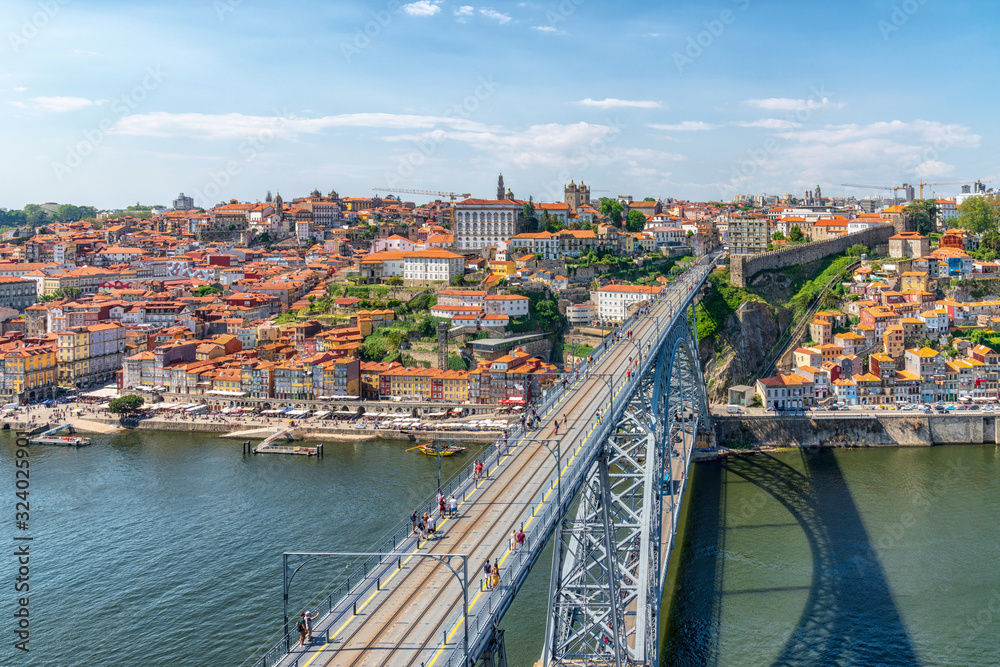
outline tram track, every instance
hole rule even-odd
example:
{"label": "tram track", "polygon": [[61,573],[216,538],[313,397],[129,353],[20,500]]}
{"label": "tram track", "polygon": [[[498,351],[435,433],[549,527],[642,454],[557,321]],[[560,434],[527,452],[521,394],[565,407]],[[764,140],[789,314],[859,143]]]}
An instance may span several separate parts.
{"label": "tram track", "polygon": [[[423,542],[424,553],[434,554],[436,550],[467,553],[472,582],[480,576],[477,564],[499,553],[504,559],[509,552],[505,545],[510,526],[516,528],[538,496],[552,490],[555,470],[561,474],[567,461],[571,462],[592,430],[596,415],[603,414],[609,402],[626,387],[626,377],[637,383],[636,368],[626,360],[636,354],[640,359],[650,352],[644,348],[651,328],[650,341],[659,333],[653,317],[647,315],[632,325],[633,339],[622,338],[597,361],[596,367],[574,379],[565,403],[557,402],[539,417],[539,427],[519,442],[506,457],[499,457],[494,476],[504,475],[503,485],[499,489],[491,488],[488,496],[482,494],[482,485],[501,482],[486,479],[477,485],[475,495],[468,500],[462,518],[471,517],[480,505],[478,515],[459,533],[440,532],[442,539],[433,543]],[[311,667],[433,664],[442,651],[434,645],[452,626],[456,611],[463,607],[461,592],[456,602],[441,606],[440,601],[448,590],[453,594],[458,583],[445,564],[435,561],[431,563],[416,563],[409,573],[398,579],[393,588],[372,595],[359,613],[370,619],[381,613],[390,613],[388,618],[371,624],[377,635],[367,636],[365,621],[353,629],[340,647],[332,646],[337,636],[301,665]],[[552,427],[555,420],[569,417],[569,425],[558,439],[577,445],[565,448],[558,463],[541,443],[522,440],[555,438]],[[664,298],[649,311],[664,315],[679,304],[684,295],[679,290],[674,298]],[[406,646],[414,624],[419,620],[428,628],[418,645]],[[392,592],[411,587],[402,603]],[[404,633],[391,639],[384,635],[397,627]],[[445,582],[432,591],[432,584],[440,580],[441,575],[446,575]],[[512,499],[506,500],[516,485],[521,486]],[[470,611],[479,598],[480,590],[470,602]],[[595,377],[591,373],[611,376],[609,384],[604,377]],[[461,547],[470,539],[475,540],[469,548]],[[335,634],[346,629],[350,618]]]}

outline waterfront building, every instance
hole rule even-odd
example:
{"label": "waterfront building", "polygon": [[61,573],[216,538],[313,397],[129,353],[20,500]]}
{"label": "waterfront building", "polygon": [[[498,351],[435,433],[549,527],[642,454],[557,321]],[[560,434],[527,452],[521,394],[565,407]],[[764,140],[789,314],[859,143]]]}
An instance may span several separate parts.
{"label": "waterfront building", "polygon": [[783,372],[776,376],[758,379],[756,383],[756,393],[765,409],[772,410],[800,410],[812,404],[814,396],[813,391],[813,382],[800,374],[793,372]]}
{"label": "waterfront building", "polygon": [[3,373],[2,388],[5,402],[14,402],[18,403],[38,401],[56,397],[57,369],[56,346],[51,344],[43,345],[28,345],[20,344],[16,347],[0,352]]}
{"label": "waterfront building", "polygon": [[126,328],[114,322],[87,326],[75,326],[57,333],[58,385],[69,388],[84,388],[110,381],[121,367],[125,348]]}

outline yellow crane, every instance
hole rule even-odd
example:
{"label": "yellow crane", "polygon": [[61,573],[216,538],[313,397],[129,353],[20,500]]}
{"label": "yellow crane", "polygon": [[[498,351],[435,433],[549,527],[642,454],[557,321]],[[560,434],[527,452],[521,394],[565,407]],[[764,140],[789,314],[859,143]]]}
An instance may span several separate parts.
{"label": "yellow crane", "polygon": [[930,186],[951,185],[956,184],[961,185],[979,183],[988,183],[992,181],[954,181],[952,182],[939,182],[929,183],[921,182],[918,184],[920,189],[920,199],[923,199],[923,188],[926,186]]}

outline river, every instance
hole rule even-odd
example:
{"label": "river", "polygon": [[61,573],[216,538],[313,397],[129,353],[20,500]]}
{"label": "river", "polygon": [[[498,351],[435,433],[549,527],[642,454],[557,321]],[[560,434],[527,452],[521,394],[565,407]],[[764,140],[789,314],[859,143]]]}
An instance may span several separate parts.
{"label": "river", "polygon": [[[15,653],[11,645],[14,604],[9,582],[2,597],[5,641],[0,653],[0,665],[238,665],[280,636],[282,550],[356,550],[370,547],[435,490],[436,459],[405,451],[412,443],[327,444],[325,460],[291,456],[241,457],[240,442],[196,434],[134,432],[95,438],[90,448],[31,447],[31,472],[31,547],[31,653]],[[665,637],[666,663],[680,665],[834,664],[981,665],[1000,663],[994,635],[1000,610],[996,517],[1000,515],[1000,458],[991,446],[825,452],[805,457],[793,453],[697,466],[692,480],[685,531],[672,561],[676,592]],[[529,666],[539,657],[544,624],[550,555],[545,553],[504,622],[510,666]],[[293,582],[292,609],[299,609],[344,573],[345,560],[311,565]],[[0,433],[0,478],[8,514],[14,514],[13,436]],[[443,460],[445,478],[471,459],[473,452]],[[0,522],[4,545],[11,545],[12,515]],[[14,558],[0,560],[4,581],[13,580]]]}

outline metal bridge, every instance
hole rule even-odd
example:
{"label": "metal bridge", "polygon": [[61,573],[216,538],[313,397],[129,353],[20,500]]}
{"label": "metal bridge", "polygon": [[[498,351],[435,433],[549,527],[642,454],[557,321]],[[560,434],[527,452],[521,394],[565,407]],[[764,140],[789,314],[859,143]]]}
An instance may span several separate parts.
{"label": "metal bridge", "polygon": [[[709,439],[709,412],[699,362],[693,302],[716,260],[712,255],[696,263],[619,327],[592,355],[592,361],[563,376],[538,409],[539,424],[533,430],[511,432],[507,441],[495,441],[483,455],[485,475],[478,479],[471,465],[441,490],[458,501],[457,516],[439,519],[435,536],[421,540],[408,521],[370,553],[284,553],[285,635],[255,663],[255,667],[397,665],[432,667],[504,663],[500,622],[550,537],[556,539],[542,665],[657,665],[662,591],[695,441]],[[334,557],[351,557],[359,565],[313,610],[313,639],[303,647],[289,623],[288,589],[296,573],[315,561]],[[488,587],[482,575],[484,563],[495,563],[501,568],[499,586]],[[416,511],[438,515],[436,499]],[[522,546],[512,539],[519,529],[527,536]]]}

